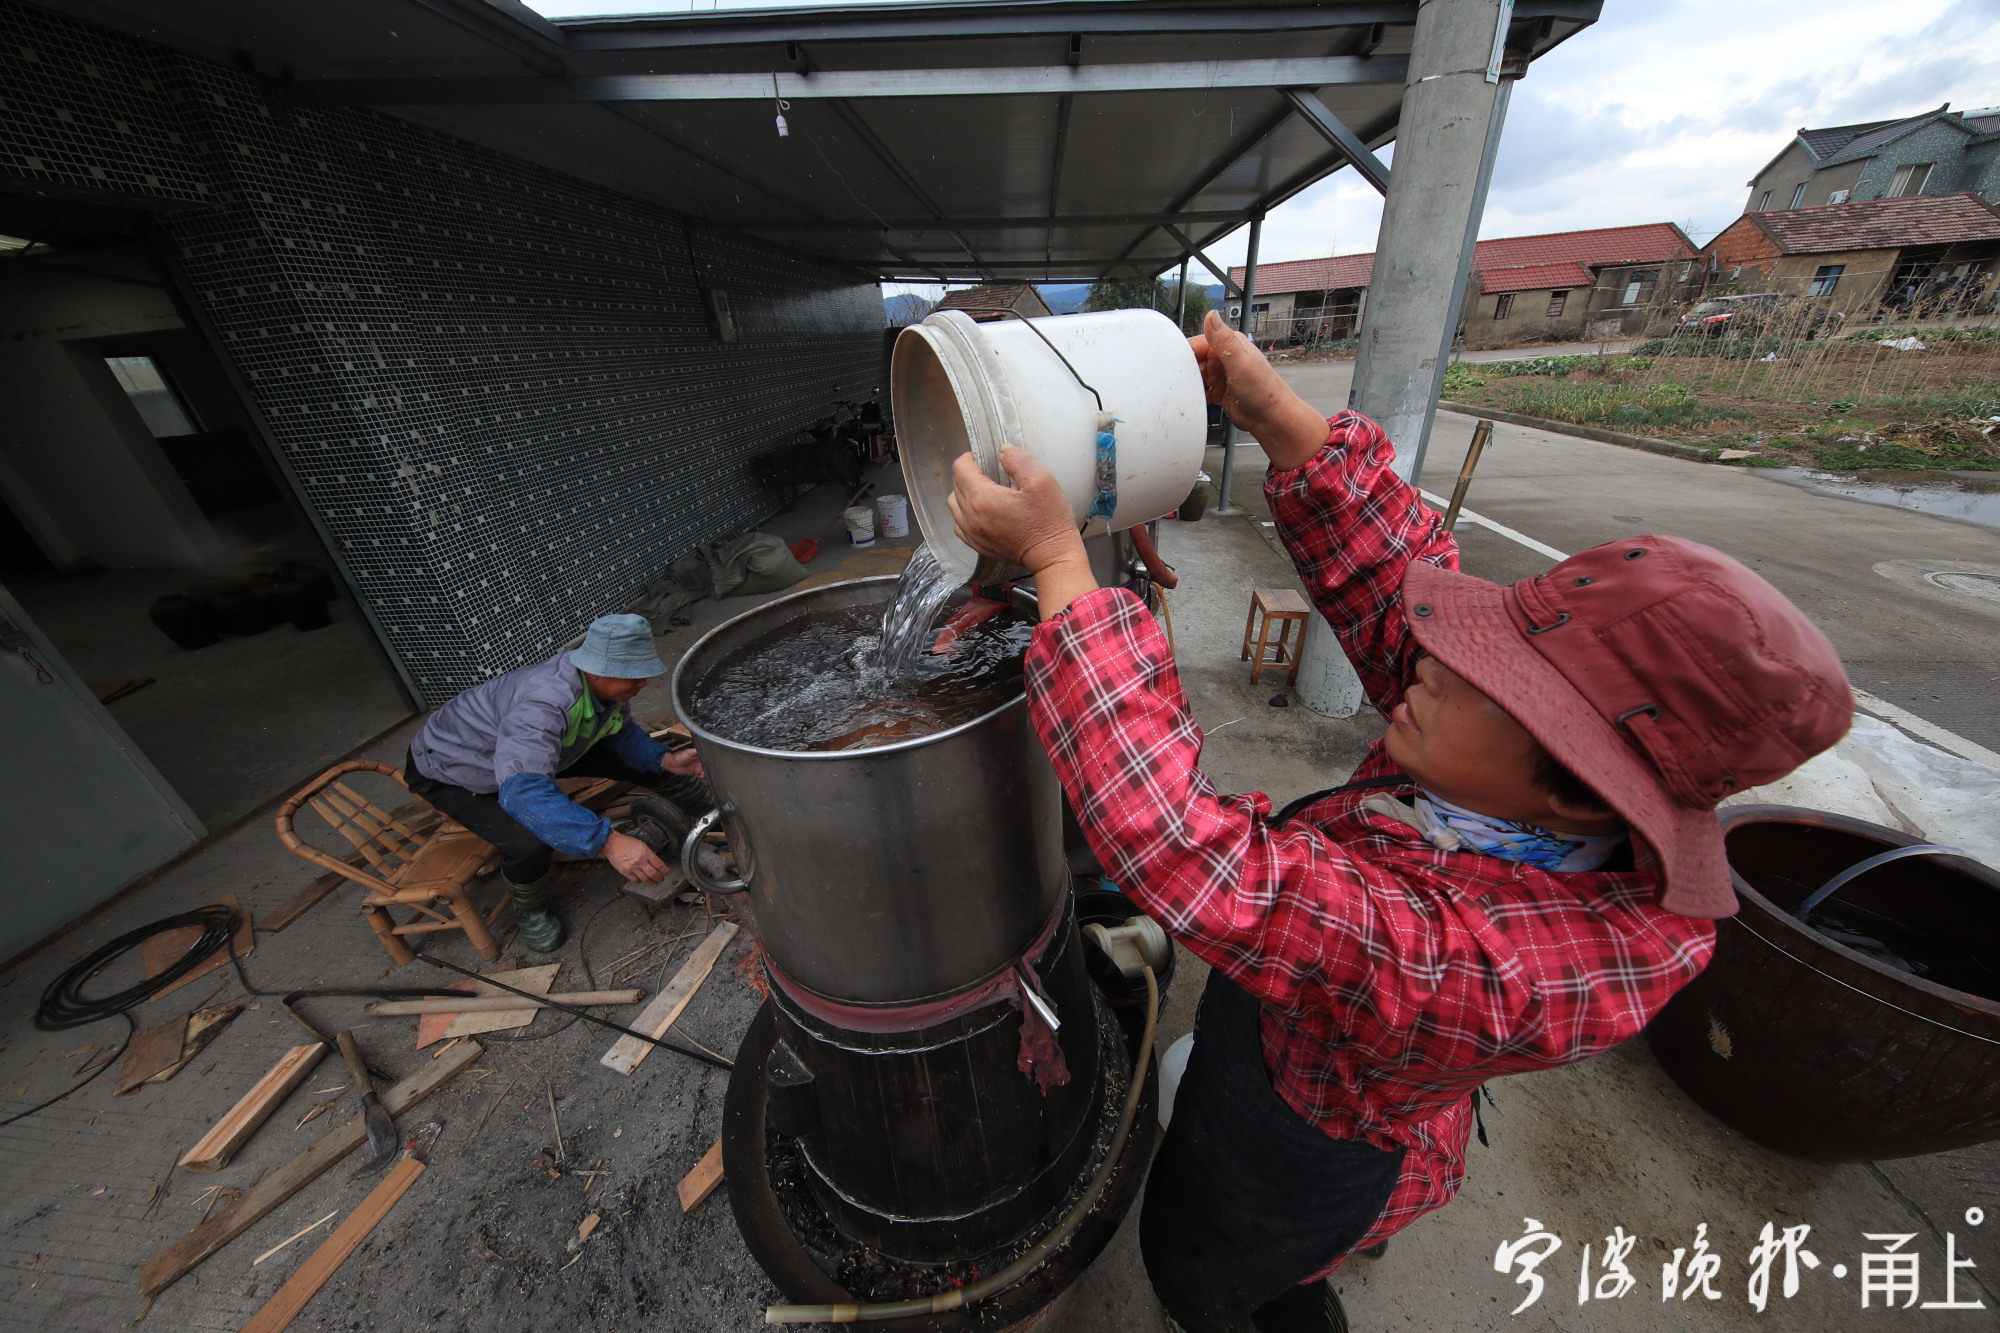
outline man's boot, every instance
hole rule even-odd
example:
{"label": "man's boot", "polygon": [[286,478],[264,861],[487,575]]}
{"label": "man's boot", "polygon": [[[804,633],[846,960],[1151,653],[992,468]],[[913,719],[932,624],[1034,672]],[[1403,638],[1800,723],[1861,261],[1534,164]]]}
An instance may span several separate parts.
{"label": "man's boot", "polygon": [[504,879],[512,905],[516,924],[522,940],[530,950],[540,953],[548,953],[560,946],[564,938],[564,929],[560,918],[548,908],[544,882],[521,884]]}
{"label": "man's boot", "polygon": [[717,803],[711,790],[702,779],[689,775],[666,774],[652,788],[657,794],[671,801],[684,812],[690,821],[697,819],[716,807]]}

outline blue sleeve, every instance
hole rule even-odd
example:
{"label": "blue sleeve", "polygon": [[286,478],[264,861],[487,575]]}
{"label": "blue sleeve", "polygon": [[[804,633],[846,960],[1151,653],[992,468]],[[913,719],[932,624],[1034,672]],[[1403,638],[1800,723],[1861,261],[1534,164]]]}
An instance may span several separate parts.
{"label": "blue sleeve", "polygon": [[662,771],[660,767],[666,747],[647,733],[627,712],[625,725],[611,737],[611,750],[625,763],[643,773],[656,774]]}
{"label": "blue sleeve", "polygon": [[557,851],[576,856],[595,856],[600,852],[611,830],[610,820],[591,813],[567,798],[548,774],[519,773],[507,778],[500,786],[498,797],[501,807],[532,834]]}

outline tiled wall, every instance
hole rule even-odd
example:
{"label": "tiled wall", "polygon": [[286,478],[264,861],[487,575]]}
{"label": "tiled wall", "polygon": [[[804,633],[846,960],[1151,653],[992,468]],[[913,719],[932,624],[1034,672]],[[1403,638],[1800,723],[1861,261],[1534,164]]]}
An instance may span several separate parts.
{"label": "tiled wall", "polygon": [[[738,530],[770,514],[777,501],[753,460],[800,434],[837,396],[860,397],[887,383],[880,288],[596,186],[385,116],[361,110],[296,110],[280,121],[236,72],[0,0],[1,176],[160,207],[192,296],[212,323],[399,655],[431,704],[484,677],[544,656],[704,539]],[[717,342],[702,311],[702,285],[726,291],[739,340]]]}

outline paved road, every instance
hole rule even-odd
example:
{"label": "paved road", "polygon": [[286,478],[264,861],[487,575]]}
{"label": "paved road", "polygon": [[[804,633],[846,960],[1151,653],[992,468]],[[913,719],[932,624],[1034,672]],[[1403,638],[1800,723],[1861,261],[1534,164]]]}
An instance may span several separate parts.
{"label": "paved road", "polygon": [[[2000,538],[1992,530],[1953,519],[1892,509],[1784,484],[1754,470],[1690,463],[1540,430],[1502,425],[1483,456],[1466,507],[1559,551],[1572,552],[1629,534],[1653,531],[1682,535],[1724,549],[1765,575],[1814,617],[1843,654],[1856,686],[1993,751],[2000,748],[2000,602],[1987,589],[2000,587]],[[1467,570],[1504,582],[1546,569],[1548,558],[1506,537],[1460,522]],[[1449,494],[1472,430],[1472,419],[1445,412],[1438,417],[1421,481],[1432,493]],[[1284,376],[1314,404],[1330,411],[1346,403],[1351,362],[1285,367]],[[1254,447],[1238,459],[1238,501],[1248,501],[1264,468]],[[1942,572],[1960,576],[1935,582],[1925,576]]]}

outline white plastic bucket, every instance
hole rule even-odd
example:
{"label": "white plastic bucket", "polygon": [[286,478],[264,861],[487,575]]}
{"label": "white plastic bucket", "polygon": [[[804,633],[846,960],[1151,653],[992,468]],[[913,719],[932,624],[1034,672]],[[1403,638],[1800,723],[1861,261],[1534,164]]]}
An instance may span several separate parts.
{"label": "white plastic bucket", "polygon": [[888,492],[877,497],[874,502],[877,530],[881,536],[889,538],[908,536],[908,505],[905,495]]}
{"label": "white plastic bucket", "polygon": [[875,539],[874,513],[871,507],[863,504],[843,510],[843,519],[851,546],[863,547],[872,545]]}
{"label": "white plastic bucket", "polygon": [[[960,311],[940,311],[899,334],[891,366],[892,405],[910,500],[926,542],[944,569],[965,579],[973,577],[980,558],[955,536],[948,506],[953,461],[969,449],[990,479],[1010,485],[998,459],[1001,443],[1017,444],[1039,458],[1058,477],[1085,538],[1129,528],[1173,512],[1186,497],[1200,468],[1207,432],[1206,403],[1198,368],[1186,338],[1171,320],[1155,311],[1124,310],[980,324]],[[1115,417],[1114,507],[1109,519],[1091,515],[1099,496],[1098,459],[1100,411]]]}

